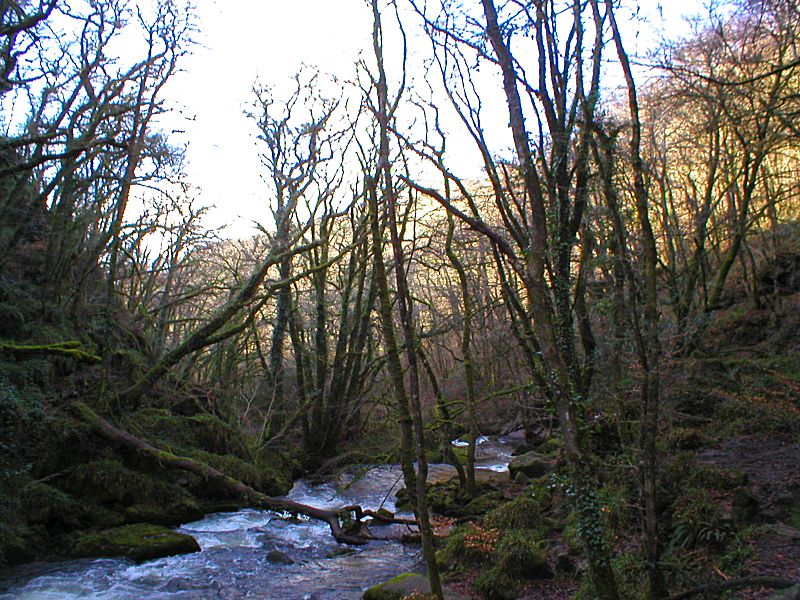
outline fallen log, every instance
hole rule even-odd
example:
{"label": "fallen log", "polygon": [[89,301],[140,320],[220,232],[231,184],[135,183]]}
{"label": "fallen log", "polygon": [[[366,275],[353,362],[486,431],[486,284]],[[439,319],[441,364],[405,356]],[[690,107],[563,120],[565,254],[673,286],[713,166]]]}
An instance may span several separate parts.
{"label": "fallen log", "polygon": [[337,542],[355,545],[362,545],[373,539],[370,535],[348,534],[342,527],[340,518],[355,516],[355,522],[368,517],[386,523],[399,523],[409,525],[416,525],[416,521],[408,519],[390,518],[382,514],[356,506],[348,506],[332,509],[325,509],[308,505],[285,499],[271,497],[238,480],[232,478],[211,466],[191,458],[176,455],[158,448],[124,430],[114,426],[82,402],[73,402],[72,408],[75,415],[95,428],[98,433],[111,440],[133,450],[163,466],[187,471],[219,484],[232,493],[247,500],[253,506],[274,511],[306,516],[327,523],[334,538]]}

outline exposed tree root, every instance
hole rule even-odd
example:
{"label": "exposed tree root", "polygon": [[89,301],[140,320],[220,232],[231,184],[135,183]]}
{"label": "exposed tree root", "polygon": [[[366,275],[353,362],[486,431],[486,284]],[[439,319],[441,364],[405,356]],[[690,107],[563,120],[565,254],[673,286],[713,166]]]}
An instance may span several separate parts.
{"label": "exposed tree root", "polygon": [[716,583],[704,584],[669,597],[669,600],[683,600],[703,594],[714,594],[720,592],[740,589],[757,586],[760,586],[777,589],[784,589],[797,585],[799,582],[778,577],[766,576],[756,577],[737,579]]}
{"label": "exposed tree root", "polygon": [[107,421],[82,402],[75,402],[72,406],[74,413],[80,418],[93,426],[98,433],[115,442],[132,449],[166,467],[188,471],[219,484],[232,493],[247,500],[252,506],[282,512],[305,516],[326,522],[329,526],[333,536],[338,542],[357,545],[364,544],[373,539],[370,535],[346,533],[342,527],[340,518],[354,518],[358,521],[368,516],[383,523],[399,523],[409,525],[417,525],[415,520],[395,518],[356,506],[346,506],[334,509],[324,509],[284,499],[275,498],[258,491],[246,484],[230,477],[209,465],[191,458],[183,457],[157,448],[124,430],[116,427]]}

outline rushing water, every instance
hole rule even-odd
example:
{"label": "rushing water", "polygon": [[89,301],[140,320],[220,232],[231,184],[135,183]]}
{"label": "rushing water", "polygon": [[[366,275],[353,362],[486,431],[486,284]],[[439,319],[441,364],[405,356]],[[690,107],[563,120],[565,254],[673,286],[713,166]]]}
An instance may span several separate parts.
{"label": "rushing water", "polygon": [[[246,598],[334,600],[360,598],[364,589],[402,572],[422,569],[419,550],[393,541],[374,541],[364,546],[351,548],[337,544],[331,536],[327,524],[309,520],[295,520],[267,511],[244,509],[236,512],[210,514],[201,520],[183,525],[177,530],[195,536],[202,549],[199,553],[164,558],[137,564],[123,559],[89,559],[23,566],[12,571],[0,580],[0,599],[63,600],[74,598],[155,599],[233,599]],[[350,472],[334,480],[318,484],[300,479],[288,495],[290,499],[317,506],[330,507],[356,503],[368,508],[384,507],[394,511],[394,492],[401,484],[401,472],[398,466],[379,466],[364,473]],[[506,469],[510,453],[508,441],[484,439],[478,448],[478,463],[483,468],[499,471]],[[295,561],[290,564],[278,564],[268,561],[270,551],[278,551]],[[440,478],[453,468],[443,465],[431,465],[430,478]],[[378,537],[387,533],[386,528],[373,526],[372,531]]]}

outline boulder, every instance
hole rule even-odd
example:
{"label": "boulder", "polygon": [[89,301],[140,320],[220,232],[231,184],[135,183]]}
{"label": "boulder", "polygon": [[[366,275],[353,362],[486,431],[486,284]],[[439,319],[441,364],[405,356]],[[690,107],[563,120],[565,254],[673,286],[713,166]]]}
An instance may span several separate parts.
{"label": "boulder", "polygon": [[275,549],[270,551],[266,555],[266,560],[271,563],[276,564],[282,564],[287,565],[294,564],[295,561],[285,553]]}
{"label": "boulder", "polygon": [[535,478],[543,476],[553,470],[554,464],[552,460],[546,456],[533,451],[514,457],[509,464],[509,470],[512,481],[516,478],[517,473],[521,473],[530,478]]}
{"label": "boulder", "polygon": [[[430,586],[428,578],[418,573],[404,573],[393,578],[383,583],[371,587],[364,592],[363,596],[363,600],[402,600],[407,596],[414,594],[430,594]],[[465,600],[463,597],[449,590],[444,590],[444,596],[445,600]]]}
{"label": "boulder", "polygon": [[402,600],[406,596],[416,592],[421,594],[430,593],[430,587],[428,579],[423,575],[412,573],[404,573],[393,578],[383,583],[371,587],[366,590],[363,595],[363,600]]}
{"label": "boulder", "polygon": [[98,531],[79,532],[74,535],[70,553],[75,557],[123,557],[136,561],[143,561],[162,557],[201,551],[196,539],[191,536],[174,531],[165,527],[148,524],[135,524]]}

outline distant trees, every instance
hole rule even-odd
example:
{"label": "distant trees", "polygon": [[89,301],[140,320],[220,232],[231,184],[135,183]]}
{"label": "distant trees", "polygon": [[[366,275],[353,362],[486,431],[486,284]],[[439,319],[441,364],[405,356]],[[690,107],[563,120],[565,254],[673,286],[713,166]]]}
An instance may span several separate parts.
{"label": "distant trees", "polygon": [[[456,464],[468,493],[477,494],[474,467],[483,406],[496,397],[523,399],[513,406],[531,433],[539,423],[556,423],[563,443],[574,513],[597,598],[617,599],[592,431],[603,419],[634,422],[618,428],[639,474],[640,511],[652,598],[668,593],[660,567],[659,446],[663,406],[660,381],[665,356],[688,356],[702,347],[705,330],[736,280],[744,282],[751,302],[781,310],[776,291],[783,224],[797,220],[800,124],[797,4],[792,0],[740,0],[699,26],[693,36],[663,48],[658,78],[641,85],[625,49],[618,21],[620,6],[611,0],[538,0],[534,2],[409,2],[429,36],[428,97],[411,84],[402,9],[372,0],[374,60],[359,63],[353,84],[301,72],[286,97],[257,85],[251,109],[268,190],[259,238],[224,242],[204,226],[194,190],[181,177],[181,153],[156,126],[165,108],[161,97],[191,39],[192,16],[171,0],[160,0],[147,12],[110,0],[67,4],[4,2],[0,8],[0,89],[5,131],[0,141],[0,273],[29,267],[55,302],[46,304],[52,313],[98,302],[98,312],[125,311],[146,360],[117,395],[122,407],[137,406],[155,384],[171,374],[218,392],[213,409],[249,431],[263,448],[299,439],[311,468],[338,454],[365,427],[376,404],[398,422],[400,460],[423,532],[423,546],[435,593],[440,593],[426,498],[426,452],[434,429],[444,458]],[[453,118],[483,165],[480,180],[466,179],[452,169],[453,135],[442,123]],[[601,86],[607,59],[619,62],[625,85],[619,96]],[[450,446],[456,434],[469,440],[466,465],[459,464]],[[135,40],[136,58],[113,55],[122,35]],[[507,129],[493,126],[492,95],[501,103]],[[146,211],[133,217],[130,206],[147,184]],[[631,363],[636,377],[621,376]]]}
{"label": "distant trees", "polygon": [[[109,285],[113,287],[120,249],[124,219],[132,187],[143,180],[174,176],[180,153],[149,127],[153,119],[164,109],[159,94],[173,73],[189,39],[191,14],[170,0],[154,4],[152,11],[134,11],[121,3],[100,1],[66,8],[55,2],[39,3],[37,11],[26,13],[18,3],[4,3],[4,19],[8,24],[5,37],[5,91],[3,99],[8,134],[2,141],[8,161],[0,174],[6,182],[2,210],[9,223],[19,222],[12,215],[34,211],[39,216],[27,219],[29,237],[34,223],[46,231],[47,248],[43,275],[57,293],[65,292],[72,297],[84,288],[88,275],[101,259],[106,259]],[[141,55],[120,60],[114,55],[113,45],[123,32],[137,43]],[[21,226],[0,235],[5,257],[23,234]]]}
{"label": "distant trees", "polygon": [[737,260],[746,274],[754,303],[762,302],[748,239],[758,229],[775,231],[781,218],[797,218],[787,200],[797,191],[792,181],[797,172],[797,129],[798,109],[796,93],[800,80],[797,50],[798,32],[796,19],[790,18],[792,2],[740,2],[731,15],[713,14],[711,24],[701,24],[693,38],[664,48],[663,77],[643,90],[643,109],[648,141],[644,148],[653,170],[652,180],[658,199],[658,218],[661,225],[666,281],[671,291],[671,306],[681,332],[688,332],[684,351],[693,352],[713,310],[719,307],[728,278]]}

